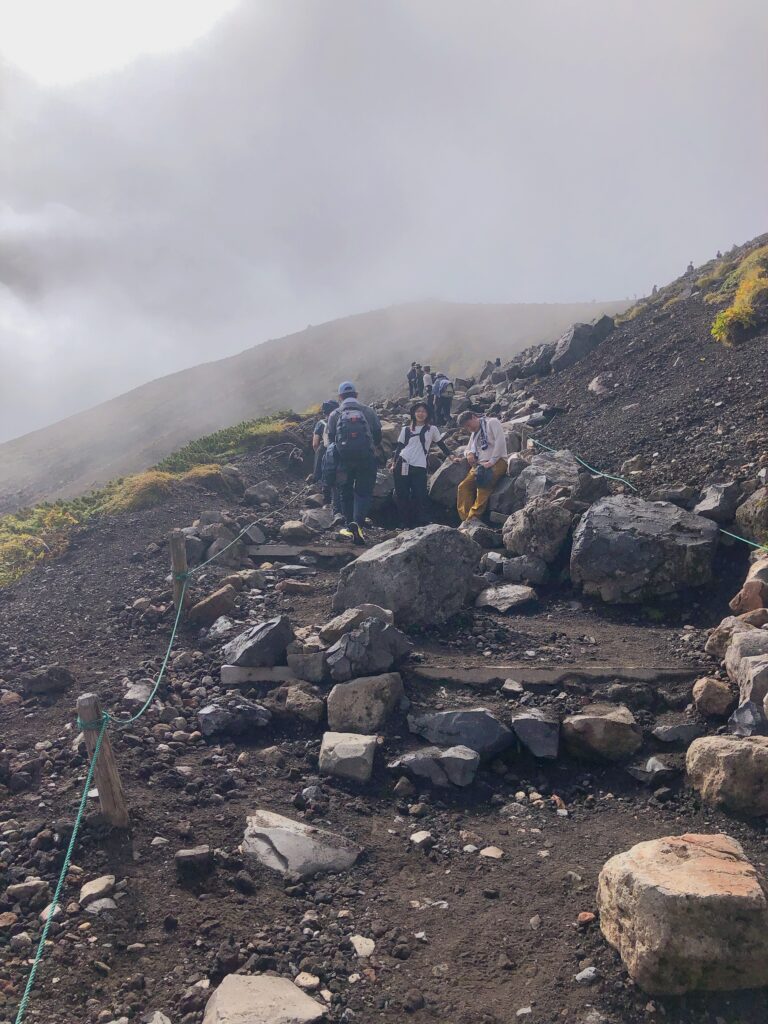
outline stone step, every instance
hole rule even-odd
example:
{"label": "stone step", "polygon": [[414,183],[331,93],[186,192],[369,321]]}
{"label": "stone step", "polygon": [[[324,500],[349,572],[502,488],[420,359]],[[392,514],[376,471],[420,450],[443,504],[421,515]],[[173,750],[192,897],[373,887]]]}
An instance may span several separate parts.
{"label": "stone step", "polygon": [[560,687],[570,682],[588,683],[595,685],[614,682],[667,683],[693,681],[700,673],[695,669],[660,666],[571,665],[554,667],[536,666],[525,663],[461,668],[457,667],[409,666],[408,671],[411,675],[423,681],[453,686],[466,686],[478,689],[496,688],[509,678],[515,679],[530,689]]}
{"label": "stone step", "polygon": [[261,684],[269,684],[273,686],[296,684],[300,681],[289,667],[285,666],[259,667],[244,667],[228,665],[223,665],[221,669],[221,683],[223,687],[228,688],[246,687]]}
{"label": "stone step", "polygon": [[320,565],[326,567],[341,567],[356,559],[361,552],[360,548],[353,545],[340,544],[332,546],[303,546],[284,544],[265,544],[261,545],[247,545],[246,550],[249,557],[258,561],[297,563],[304,556],[310,557],[317,560]]}

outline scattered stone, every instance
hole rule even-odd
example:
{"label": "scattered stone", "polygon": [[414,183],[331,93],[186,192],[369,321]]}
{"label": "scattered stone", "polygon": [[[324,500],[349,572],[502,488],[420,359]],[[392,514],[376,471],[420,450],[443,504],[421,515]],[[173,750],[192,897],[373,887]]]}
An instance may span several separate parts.
{"label": "scattered stone", "polygon": [[318,508],[316,509],[307,509],[302,514],[302,523],[312,531],[317,532],[323,532],[329,530],[333,525],[335,514],[331,508]]}
{"label": "scattered stone", "polygon": [[327,660],[331,678],[336,682],[343,682],[360,677],[377,675],[388,671],[410,654],[412,647],[410,640],[396,627],[376,618],[366,619],[357,629],[343,635],[327,652]]}
{"label": "scattered stone", "polygon": [[223,650],[225,661],[228,665],[243,666],[272,666],[285,663],[287,647],[295,637],[288,616],[281,615],[273,619],[261,622],[245,631],[225,646]]}
{"label": "scattered stone", "polygon": [[516,697],[520,696],[525,692],[523,684],[511,678],[505,680],[501,687],[501,692],[504,696],[511,697]]}
{"label": "scattered stone", "polygon": [[246,861],[257,861],[265,866],[282,873],[290,872],[305,878],[321,873],[344,871],[352,866],[362,852],[360,848],[341,835],[305,824],[266,810],[260,809],[247,817],[245,832],[241,850]]}
{"label": "scattered stone", "polygon": [[350,941],[357,956],[361,958],[369,958],[373,953],[375,949],[375,942],[373,939],[358,935],[351,935]]}
{"label": "scattered stone", "polygon": [[237,594],[236,588],[229,584],[223,586],[192,606],[187,613],[188,620],[191,624],[205,627],[209,627],[221,616],[225,616],[233,609]]}
{"label": "scattered stone", "polygon": [[613,318],[607,315],[603,315],[590,324],[575,323],[557,340],[550,362],[551,369],[555,372],[559,372],[573,365],[600,345],[616,327]]}
{"label": "scattered stone", "polygon": [[407,704],[401,676],[397,673],[387,673],[380,675],[357,679],[334,686],[329,695],[327,705],[329,726],[333,731],[344,732],[375,733],[381,730],[388,719],[396,709]]}
{"label": "scattered stone", "polygon": [[252,976],[232,974],[226,976],[207,1002],[203,1024],[314,1024],[323,1020],[326,1015],[325,1009],[288,979],[263,974]]}
{"label": "scattered stone", "polygon": [[35,696],[62,693],[71,687],[75,681],[74,675],[67,669],[57,664],[53,664],[23,673],[19,678],[19,684],[22,695],[27,698]]}
{"label": "scattered stone", "polygon": [[78,903],[84,908],[96,901],[107,897],[111,895],[114,889],[116,880],[114,875],[105,875],[91,881],[82,886],[80,892]]}
{"label": "scattered stone", "polygon": [[637,603],[649,598],[674,594],[687,587],[695,587],[711,582],[712,565],[719,529],[711,522],[668,503],[650,503],[633,496],[620,495],[601,499],[591,506],[582,517],[574,533],[570,567],[572,581],[582,584],[585,593],[598,595],[605,601],[615,603]]}
{"label": "scattered stone", "polygon": [[546,582],[549,576],[549,570],[546,562],[538,556],[524,555],[515,557],[503,559],[501,567],[502,576],[507,581],[513,583],[541,584]]}
{"label": "scattered stone", "polygon": [[694,513],[709,519],[721,525],[732,522],[735,514],[740,492],[739,484],[732,482],[714,484],[707,486],[702,493],[700,501],[693,508]]}
{"label": "scattered stone", "polygon": [[174,859],[177,873],[180,878],[187,881],[201,879],[208,876],[213,870],[214,864],[213,853],[208,845],[201,845],[193,848],[177,850]]}
{"label": "scattered stone", "polygon": [[741,738],[729,736],[709,736],[694,740],[687,752],[686,767],[690,783],[705,802],[720,807],[751,817],[768,815],[768,737],[756,736]]}
{"label": "scattered stone", "polygon": [[764,713],[765,701],[762,708],[751,700],[741,702],[728,719],[728,733],[737,737],[749,737],[754,735],[763,734],[767,731],[768,724]]}
{"label": "scattered stone", "polygon": [[511,724],[515,734],[526,749],[536,757],[550,759],[557,759],[559,744],[560,724],[557,716],[546,710],[533,707],[514,712],[511,717]]}
{"label": "scattered stone", "polygon": [[461,787],[470,785],[473,781],[481,758],[475,750],[460,745],[443,750],[437,747],[426,747],[405,754],[388,765],[389,769],[402,769],[417,778],[426,779],[434,785],[444,787],[452,784]]}
{"label": "scattered stone", "polygon": [[475,708],[465,710],[432,712],[408,715],[408,724],[410,731],[423,737],[432,743],[443,746],[462,746],[477,752],[481,757],[488,758],[500,753],[509,748],[514,742],[513,733],[494,716],[487,708]]}
{"label": "scattered stone", "polygon": [[130,684],[123,695],[123,703],[131,710],[137,710],[145,704],[149,699],[154,688],[152,680],[140,680]]}
{"label": "scattered stone", "polygon": [[382,608],[378,605],[368,603],[345,610],[323,626],[319,634],[321,641],[327,644],[332,644],[339,640],[343,634],[350,632],[361,625],[366,620],[370,618],[378,618],[389,624],[394,624],[394,615],[390,610]]}
{"label": "scattered stone", "polygon": [[642,744],[642,732],[630,710],[623,705],[593,704],[585,707],[578,713],[564,718],[562,725],[562,736],[568,750],[573,756],[619,761],[636,753]]}
{"label": "scattered stone", "polygon": [[272,716],[269,710],[261,705],[241,697],[232,697],[224,696],[202,708],[198,713],[198,720],[200,731],[205,738],[222,733],[239,736],[250,733],[254,730],[263,728],[271,722]]}
{"label": "scattered stone", "polygon": [[768,487],[761,487],[752,494],[736,511],[736,522],[742,534],[755,542],[763,544],[768,543]]}
{"label": "scattered stone", "polygon": [[652,730],[653,737],[659,741],[668,744],[678,743],[686,746],[705,731],[699,723],[682,721],[669,723],[661,722]]}
{"label": "scattered stone", "polygon": [[663,781],[670,781],[681,770],[665,760],[661,757],[652,756],[639,764],[627,767],[627,772],[637,780],[647,785],[656,785]]}
{"label": "scattered stone", "polygon": [[484,858],[498,860],[503,858],[503,852],[499,847],[493,846],[489,846],[480,850],[479,855]]}
{"label": "scattered stone", "polygon": [[[277,505],[279,501],[279,493],[276,487],[267,481],[263,481],[247,488],[244,493],[243,498],[246,504],[253,505],[267,504],[272,505]],[[256,544],[260,541],[252,541]]]}
{"label": "scattered stone", "polygon": [[314,531],[302,521],[296,520],[288,520],[281,525],[279,532],[279,536],[281,540],[289,543],[302,543],[312,540],[316,535]]}
{"label": "scattered stone", "polygon": [[293,715],[302,721],[316,725],[321,723],[325,714],[325,702],[319,697],[309,693],[300,686],[289,686],[285,692],[285,700],[284,709],[286,713]]}
{"label": "scattered stone", "polygon": [[711,677],[701,677],[694,684],[692,694],[695,707],[698,712],[706,717],[726,717],[733,709],[736,703],[735,698],[727,682]]}
{"label": "scattered stone", "polygon": [[286,658],[288,666],[297,678],[318,684],[327,682],[329,678],[329,671],[326,648],[318,636],[313,636],[303,639],[296,639],[288,645]]}
{"label": "scattered stone", "polygon": [[341,611],[370,600],[392,610],[396,621],[406,622],[410,625],[430,625],[444,621],[462,608],[474,573],[480,561],[481,549],[466,535],[449,527],[432,524],[399,535],[366,551],[352,563],[342,569],[339,585],[334,601],[334,611]]}
{"label": "scattered stone", "polygon": [[113,898],[102,898],[92,902],[85,908],[87,913],[97,916],[106,911],[110,911],[117,910],[117,904]]}
{"label": "scattered stone", "polygon": [[434,838],[429,831],[423,830],[411,834],[410,841],[417,849],[423,849],[427,850],[432,848],[435,844]]}
{"label": "scattered stone", "polygon": [[489,607],[501,613],[505,613],[511,610],[525,605],[537,600],[537,594],[531,587],[519,584],[501,584],[483,590],[475,600],[475,607]]}
{"label": "scattered stone", "polygon": [[756,873],[738,842],[725,835],[686,835],[643,842],[607,861],[600,874],[597,891],[601,930],[609,943],[617,949],[634,983],[650,994],[678,994],[699,990],[711,991],[761,987],[768,984],[768,905]]}
{"label": "scattered stone", "polygon": [[377,741],[375,735],[360,735],[355,733],[327,732],[323,736],[319,758],[319,768],[321,773],[362,783],[368,782],[371,778]]}

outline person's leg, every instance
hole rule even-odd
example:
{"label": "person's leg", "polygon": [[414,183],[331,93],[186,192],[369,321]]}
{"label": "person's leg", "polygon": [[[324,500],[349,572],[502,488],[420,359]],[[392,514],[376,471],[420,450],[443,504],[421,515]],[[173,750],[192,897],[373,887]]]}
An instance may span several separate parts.
{"label": "person's leg", "polygon": [[376,481],[377,467],[375,458],[372,454],[370,459],[360,463],[356,468],[356,475],[354,491],[354,517],[359,526],[363,526],[372,502],[373,492]]}
{"label": "person's leg", "polygon": [[476,486],[475,471],[474,466],[457,488],[457,510],[461,520],[465,521],[468,517],[475,501],[477,487]]}
{"label": "person's leg", "polygon": [[477,487],[475,500],[468,514],[468,518],[478,518],[482,516],[490,498],[498,482],[507,472],[507,465],[505,459],[499,459],[492,468],[493,479],[487,487]]}
{"label": "person's leg", "polygon": [[325,454],[325,447],[321,444],[318,448],[315,453],[314,470],[313,479],[315,483],[321,482],[323,473],[323,462]]}
{"label": "person's leg", "polygon": [[342,510],[347,526],[354,520],[354,500],[356,476],[356,471],[354,466],[345,466],[342,471],[342,481],[339,488],[341,501]]}
{"label": "person's leg", "polygon": [[412,467],[410,471],[411,483],[410,482],[413,513],[412,523],[417,527],[427,524],[429,520],[428,511],[427,478],[427,468]]}
{"label": "person's leg", "polygon": [[395,498],[399,516],[400,524],[406,528],[410,528],[411,524],[410,473],[404,477],[398,470],[398,464],[396,464],[394,475]]}

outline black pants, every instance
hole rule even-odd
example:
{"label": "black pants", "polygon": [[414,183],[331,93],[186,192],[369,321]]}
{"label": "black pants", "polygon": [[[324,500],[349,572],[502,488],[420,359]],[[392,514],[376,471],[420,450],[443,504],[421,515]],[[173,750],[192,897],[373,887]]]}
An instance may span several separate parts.
{"label": "black pants", "polygon": [[339,487],[343,514],[347,525],[354,522],[362,526],[370,508],[376,481],[377,467],[375,457],[372,453],[369,458],[365,457],[341,464],[339,475]]}
{"label": "black pants", "polygon": [[436,406],[435,419],[436,425],[441,426],[447,423],[450,417],[452,396],[439,396],[436,400]]}
{"label": "black pants", "polygon": [[410,466],[407,475],[402,475],[402,461],[398,459],[395,466],[394,473],[395,495],[402,525],[409,529],[418,526],[425,525],[428,521],[427,472],[426,468]]}
{"label": "black pants", "polygon": [[408,380],[409,392],[409,398],[415,398],[417,391],[417,386],[415,380]]}

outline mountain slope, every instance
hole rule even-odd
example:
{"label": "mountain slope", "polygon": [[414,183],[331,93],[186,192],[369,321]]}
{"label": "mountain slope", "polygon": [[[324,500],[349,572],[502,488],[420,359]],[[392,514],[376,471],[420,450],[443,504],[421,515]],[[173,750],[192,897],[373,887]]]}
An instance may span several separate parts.
{"label": "mountain slope", "polygon": [[40,500],[78,495],[119,476],[145,468],[191,440],[239,421],[290,407],[301,409],[330,397],[341,379],[353,378],[367,398],[382,397],[403,385],[405,372],[414,358],[456,374],[470,371],[490,353],[506,359],[531,342],[553,339],[574,320],[589,320],[602,313],[625,309],[626,303],[466,305],[434,302],[391,307],[327,323],[247,349],[240,354],[163,377],[51,426],[0,445],[0,514]]}

